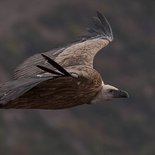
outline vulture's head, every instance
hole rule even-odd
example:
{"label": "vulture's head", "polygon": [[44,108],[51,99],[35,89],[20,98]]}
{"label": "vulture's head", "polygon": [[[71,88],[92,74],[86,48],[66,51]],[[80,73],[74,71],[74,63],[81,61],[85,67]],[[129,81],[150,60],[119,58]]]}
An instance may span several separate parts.
{"label": "vulture's head", "polygon": [[100,102],[105,100],[109,100],[117,98],[128,98],[129,96],[129,94],[125,91],[119,89],[113,86],[109,85],[107,85],[103,83],[102,85],[102,89],[100,91],[92,101],[92,103]]}
{"label": "vulture's head", "polygon": [[109,85],[103,85],[102,89],[101,92],[102,90],[102,95],[105,100],[108,100],[114,98],[128,98],[129,96],[127,92],[123,90],[121,90],[113,86]]}

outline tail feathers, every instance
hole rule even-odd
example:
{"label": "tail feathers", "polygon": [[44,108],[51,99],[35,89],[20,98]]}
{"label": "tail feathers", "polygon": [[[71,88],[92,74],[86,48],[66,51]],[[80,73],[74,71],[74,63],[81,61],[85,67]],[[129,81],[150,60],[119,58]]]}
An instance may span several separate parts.
{"label": "tail feathers", "polygon": [[105,16],[104,16],[99,12],[97,10],[97,17],[94,17],[93,19],[93,23],[92,27],[87,30],[94,35],[96,36],[94,37],[99,37],[109,40],[111,42],[113,39],[113,33],[110,25],[108,21]]}

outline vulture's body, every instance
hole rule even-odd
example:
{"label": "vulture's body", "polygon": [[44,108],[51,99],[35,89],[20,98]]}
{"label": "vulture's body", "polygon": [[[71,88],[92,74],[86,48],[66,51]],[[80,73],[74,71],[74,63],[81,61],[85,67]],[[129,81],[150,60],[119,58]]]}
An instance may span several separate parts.
{"label": "vulture's body", "polygon": [[114,87],[109,85],[105,85],[100,75],[93,67],[93,59],[97,52],[109,44],[113,40],[113,36],[111,28],[107,20],[99,13],[97,13],[98,17],[99,18],[95,18],[93,28],[90,29],[93,35],[85,40],[72,44],[69,46],[55,50],[46,52],[43,54],[38,54],[33,56],[28,59],[21,65],[16,69],[15,74],[15,80],[6,83],[0,86],[0,108],[19,108],[42,109],[59,109],[71,107],[83,104],[88,104],[113,98],[119,98],[128,96],[126,92],[121,91]]}

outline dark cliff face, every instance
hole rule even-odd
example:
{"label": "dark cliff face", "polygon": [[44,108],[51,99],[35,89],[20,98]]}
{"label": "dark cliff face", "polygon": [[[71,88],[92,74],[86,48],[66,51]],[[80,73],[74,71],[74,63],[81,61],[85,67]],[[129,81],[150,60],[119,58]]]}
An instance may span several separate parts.
{"label": "dark cliff face", "polygon": [[[91,16],[95,15],[95,10],[98,10],[105,14],[111,24],[114,34],[114,41],[97,55],[95,61],[95,67],[102,75],[105,82],[122,88],[128,91],[131,97],[128,101],[122,100],[94,105],[85,105],[73,109],[56,111],[4,110],[0,110],[0,154],[14,155],[22,154],[31,155],[35,154],[42,155],[54,154],[85,155],[89,154],[134,155],[151,155],[155,154],[154,144],[155,142],[154,108],[155,110],[154,98],[155,94],[154,81],[154,44],[155,24],[154,1],[123,1],[99,0],[92,2],[88,0],[82,1],[61,0],[53,1],[49,0],[41,1],[29,0],[25,1],[13,0],[0,1],[0,62],[5,70],[11,74],[13,69],[28,56],[54,48],[72,41],[80,34],[84,35]],[[0,82],[7,78],[5,71],[0,71]]]}

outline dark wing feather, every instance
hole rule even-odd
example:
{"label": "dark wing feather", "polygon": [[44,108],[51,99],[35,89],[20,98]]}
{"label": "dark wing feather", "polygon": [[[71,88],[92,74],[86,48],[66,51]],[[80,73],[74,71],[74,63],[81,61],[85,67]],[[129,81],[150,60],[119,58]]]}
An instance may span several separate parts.
{"label": "dark wing feather", "polygon": [[113,34],[112,29],[108,21],[105,16],[104,16],[99,12],[97,10],[97,17],[95,17],[93,18],[93,22],[92,27],[87,30],[95,36],[93,37],[97,37],[101,36],[99,37],[109,40],[111,42],[113,39]]}
{"label": "dark wing feather", "polygon": [[37,65],[36,64],[37,67],[46,72],[59,76],[63,76],[64,75],[56,71],[43,66]]}
{"label": "dark wing feather", "polygon": [[14,100],[19,97],[23,95],[23,94],[27,92],[40,83],[49,79],[51,79],[51,77],[37,78],[37,77],[35,78],[21,79],[8,82],[2,85],[0,85],[0,104],[4,105],[8,103],[10,101]]}
{"label": "dark wing feather", "polygon": [[47,60],[49,64],[50,64],[55,68],[66,76],[71,76],[71,74],[67,72],[64,68],[53,60],[49,57],[43,54],[41,54],[45,59],[46,60]]}

